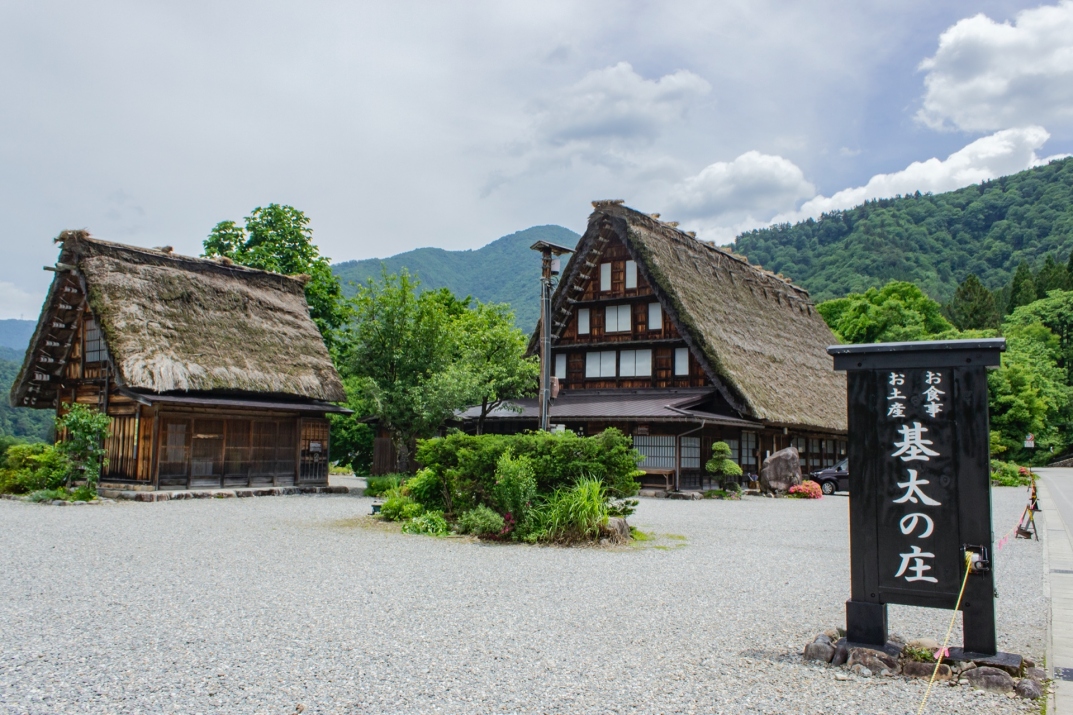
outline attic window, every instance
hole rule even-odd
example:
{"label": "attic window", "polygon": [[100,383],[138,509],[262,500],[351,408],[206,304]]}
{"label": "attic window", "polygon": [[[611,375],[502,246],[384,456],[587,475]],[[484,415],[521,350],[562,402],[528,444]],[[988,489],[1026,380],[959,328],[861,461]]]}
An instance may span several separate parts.
{"label": "attic window", "polygon": [[652,352],[649,348],[641,350],[625,350],[621,351],[619,360],[620,364],[619,374],[623,377],[642,377],[651,376]]}
{"label": "attic window", "polygon": [[94,318],[86,318],[84,325],[85,329],[84,333],[85,337],[85,363],[97,363],[107,361],[108,357],[107,348],[105,342],[98,326]]}
{"label": "attic window", "polygon": [[555,355],[554,372],[554,377],[565,381],[567,368],[567,357],[565,353],[559,353]]}
{"label": "attic window", "polygon": [[577,320],[577,333],[580,335],[589,334],[590,330],[590,309],[586,308],[578,309]]}
{"label": "attic window", "polygon": [[619,305],[605,307],[605,324],[604,329],[605,333],[618,332],[629,332],[631,329],[631,310],[629,305]]}
{"label": "attic window", "polygon": [[611,263],[600,263],[600,291],[605,292],[611,290],[612,283],[611,276]]}
{"label": "attic window", "polygon": [[689,376],[689,353],[688,348],[676,348],[674,355],[674,374],[677,376]]}
{"label": "attic window", "polygon": [[631,260],[627,260],[625,264],[625,288],[628,290],[637,288],[637,265],[635,261]]}
{"label": "attic window", "polygon": [[592,352],[586,353],[586,378],[616,377],[616,351],[602,351],[600,352]]}
{"label": "attic window", "polygon": [[647,329],[651,331],[662,330],[663,326],[661,303],[655,302],[648,304],[648,320]]}

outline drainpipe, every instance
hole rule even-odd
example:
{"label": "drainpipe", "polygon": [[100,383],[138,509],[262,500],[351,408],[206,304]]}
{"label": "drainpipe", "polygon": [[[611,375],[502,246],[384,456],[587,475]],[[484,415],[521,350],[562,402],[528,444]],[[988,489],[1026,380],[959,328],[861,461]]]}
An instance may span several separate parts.
{"label": "drainpipe", "polygon": [[675,478],[674,491],[680,491],[680,483],[681,463],[682,459],[681,454],[681,438],[703,429],[707,423],[703,420],[701,420],[700,426],[696,428],[677,435],[676,440],[676,461]]}

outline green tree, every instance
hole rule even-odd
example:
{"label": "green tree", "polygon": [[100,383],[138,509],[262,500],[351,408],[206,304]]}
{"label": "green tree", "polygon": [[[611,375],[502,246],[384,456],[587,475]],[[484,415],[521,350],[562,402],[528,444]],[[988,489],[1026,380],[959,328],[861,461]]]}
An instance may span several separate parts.
{"label": "green tree", "polygon": [[473,390],[471,378],[455,359],[457,348],[454,324],[467,306],[466,301],[458,301],[446,290],[417,293],[418,283],[405,272],[397,275],[383,273],[380,281],[369,280],[351,300],[353,319],[346,333],[342,368],[357,397],[364,403],[368,414],[377,417],[382,427],[389,431],[398,457],[397,470],[404,473],[410,470],[409,456],[417,438],[433,436],[457,408],[462,407]]}
{"label": "green tree", "polygon": [[998,328],[999,322],[999,314],[996,308],[994,294],[983,286],[976,274],[969,274],[964,281],[960,284],[948,309],[948,313],[954,325],[960,330]]}
{"label": "green tree", "polygon": [[456,325],[458,340],[458,356],[462,366],[469,374],[468,383],[474,386],[467,402],[480,406],[476,434],[482,434],[487,415],[505,401],[525,397],[535,393],[539,374],[539,358],[525,356],[527,341],[526,336],[514,326],[514,316],[506,304],[479,304],[462,315]]}
{"label": "green tree", "polygon": [[103,446],[111,421],[108,416],[90,407],[77,403],[69,404],[65,415],[56,419],[57,432],[63,431],[63,439],[57,446],[70,460],[74,468],[71,476],[77,476],[73,471],[79,471],[94,494],[100,477],[103,457],[107,454]]}
{"label": "green tree", "polygon": [[726,442],[719,441],[712,444],[712,456],[705,465],[705,469],[715,476],[721,488],[726,489],[727,483],[731,478],[740,477],[743,473],[741,467],[731,459],[732,450]]}
{"label": "green tree", "polygon": [[1009,297],[1006,308],[1006,313],[1012,313],[1017,307],[1031,303],[1037,299],[1036,285],[1031,271],[1026,263],[1022,262],[1017,268],[1011,281]]}
{"label": "green tree", "polygon": [[303,212],[290,206],[274,204],[255,208],[245,220],[245,227],[238,226],[234,221],[222,221],[213,228],[203,245],[205,257],[222,256],[242,265],[288,275],[308,275],[309,279],[305,286],[306,299],[310,307],[310,314],[330,349],[336,346],[336,332],[346,322],[346,308],[339,281],[331,271],[330,259],[320,255],[319,250],[313,242],[309,220]]}
{"label": "green tree", "polygon": [[1053,255],[1047,254],[1044,263],[1035,279],[1036,297],[1040,299],[1046,298],[1049,292],[1053,290],[1059,290],[1066,291],[1070,289],[1070,276],[1066,267],[1056,261]]}
{"label": "green tree", "polygon": [[1060,350],[1057,364],[1066,370],[1067,375],[1066,380],[1067,384],[1073,385],[1073,291],[1057,291],[1050,293],[1048,297],[1017,308],[1007,319],[1008,324],[1026,326],[1038,322],[1046,326],[1059,340]]}
{"label": "green tree", "polygon": [[831,328],[842,341],[848,343],[900,342],[936,338],[955,329],[943,316],[941,306],[923,293],[919,287],[907,282],[892,281],[880,289],[872,288],[862,294],[855,294],[818,304],[817,309]]}

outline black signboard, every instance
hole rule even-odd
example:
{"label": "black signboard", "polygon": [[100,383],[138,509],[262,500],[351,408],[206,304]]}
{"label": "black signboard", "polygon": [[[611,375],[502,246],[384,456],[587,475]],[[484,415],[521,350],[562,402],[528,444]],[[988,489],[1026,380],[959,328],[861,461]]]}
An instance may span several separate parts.
{"label": "black signboard", "polygon": [[961,604],[966,651],[990,656],[996,652],[993,575],[988,565],[992,554],[987,368],[997,366],[1006,342],[1000,339],[831,346],[835,369],[847,371],[849,444],[851,567],[852,581],[851,600],[847,602],[847,640],[856,643],[883,645],[887,637],[886,603],[954,609],[965,573],[965,552],[983,565],[969,574]]}

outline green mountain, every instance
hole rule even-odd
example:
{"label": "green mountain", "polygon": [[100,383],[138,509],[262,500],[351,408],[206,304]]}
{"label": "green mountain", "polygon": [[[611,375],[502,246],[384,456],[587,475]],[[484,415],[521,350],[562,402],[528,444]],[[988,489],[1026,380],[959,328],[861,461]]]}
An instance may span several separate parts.
{"label": "green mountain", "polygon": [[12,319],[0,320],[0,346],[15,349],[19,352],[20,361],[28,345],[36,325],[36,321]]}
{"label": "green mountain", "polygon": [[508,303],[515,310],[516,324],[525,332],[534,328],[539,314],[539,282],[541,261],[539,255],[528,248],[536,241],[542,240],[574,248],[580,235],[560,226],[547,225],[534,227],[502,237],[477,250],[449,251],[437,248],[421,248],[387,258],[343,262],[333,265],[333,271],[340,279],[348,296],[356,292],[352,283],[361,284],[369,278],[379,279],[382,269],[398,274],[404,268],[421,280],[422,287],[428,289],[448,288],[458,296],[470,295],[482,302]]}
{"label": "green mountain", "polygon": [[1073,158],[1068,158],[1019,173],[943,194],[917,194],[868,202],[851,209],[823,215],[820,219],[779,225],[739,235],[734,250],[747,256],[750,262],[785,275],[809,290],[816,303],[882,285],[891,280],[912,281],[938,301],[949,302],[959,282],[972,272],[992,291],[1006,285],[1022,260],[1037,269],[1049,253],[1062,264],[1073,249]]}

